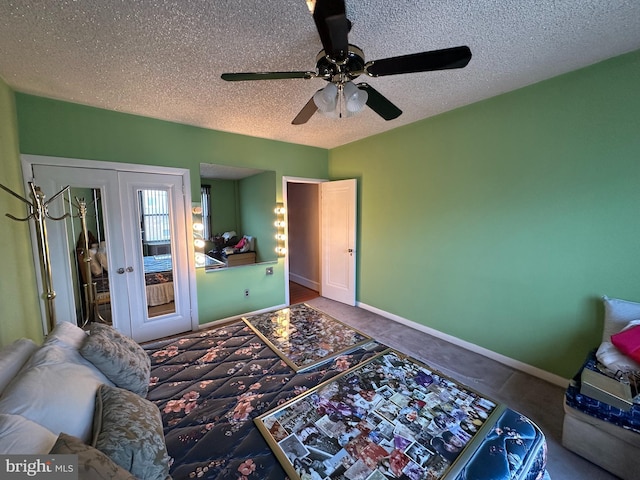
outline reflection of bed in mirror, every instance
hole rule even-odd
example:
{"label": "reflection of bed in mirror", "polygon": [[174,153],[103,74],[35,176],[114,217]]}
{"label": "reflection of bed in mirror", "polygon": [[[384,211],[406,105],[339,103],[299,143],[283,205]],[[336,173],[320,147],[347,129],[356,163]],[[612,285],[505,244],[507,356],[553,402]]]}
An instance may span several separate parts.
{"label": "reflection of bed in mirror", "polygon": [[174,301],[174,294],[172,268],[172,261],[170,253],[164,255],[144,256],[145,286],[148,306],[154,306],[166,304]]}
{"label": "reflection of bed in mirror", "polygon": [[[172,260],[170,254],[162,254],[160,255],[152,255],[144,257],[144,265],[145,287],[148,307],[152,307],[167,304],[174,301],[173,275],[172,268]],[[96,283],[96,301],[100,306],[111,302],[109,287],[109,273],[106,267],[106,257],[104,261],[98,260],[101,256],[91,257],[91,282]],[[79,252],[78,260],[81,261],[83,253]],[[85,278],[82,279],[87,283]],[[81,269],[84,276],[84,271]]]}
{"label": "reflection of bed in mirror", "polygon": [[[151,307],[166,304],[174,301],[173,280],[171,266],[171,255],[144,256],[145,280],[145,285],[147,300],[147,305]],[[97,276],[92,275],[92,281],[96,283],[96,289],[97,293],[96,298],[98,304],[105,304],[110,302],[110,298],[108,272],[104,269],[103,273]]]}

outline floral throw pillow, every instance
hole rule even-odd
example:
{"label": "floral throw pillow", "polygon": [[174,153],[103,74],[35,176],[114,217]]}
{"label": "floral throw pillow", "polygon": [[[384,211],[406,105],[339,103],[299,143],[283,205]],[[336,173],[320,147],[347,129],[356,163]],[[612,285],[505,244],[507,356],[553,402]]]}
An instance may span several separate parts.
{"label": "floral throw pillow", "polygon": [[104,324],[92,323],[89,330],[89,335],[83,344],[80,350],[81,355],[88,360],[96,367],[110,380],[117,386],[131,391],[145,398],[148,391],[151,365],[150,359],[142,347],[130,338],[122,334],[112,327]]}
{"label": "floral throw pillow", "polygon": [[58,437],[49,454],[72,454],[78,456],[78,480],[137,480],[130,473],[113,462],[108,456],[91,446],[86,444],[79,438],[62,433]]}
{"label": "floral throw pillow", "polygon": [[170,480],[169,471],[171,460],[167,453],[160,411],[155,404],[127,390],[103,385],[98,388],[96,396],[96,407],[93,424],[93,446],[105,454],[118,465],[127,470],[140,480]]}

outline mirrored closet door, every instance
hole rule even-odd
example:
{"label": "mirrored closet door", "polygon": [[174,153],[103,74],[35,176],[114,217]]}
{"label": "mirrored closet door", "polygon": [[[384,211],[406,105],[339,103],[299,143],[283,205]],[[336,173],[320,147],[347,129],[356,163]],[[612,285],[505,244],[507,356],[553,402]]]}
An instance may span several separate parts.
{"label": "mirrored closet door", "polygon": [[62,200],[50,206],[50,215],[57,217],[70,214],[65,221],[51,222],[47,225],[54,286],[56,293],[56,312],[58,320],[76,321],[80,325],[95,322],[108,323],[138,341],[145,341],[190,330],[192,326],[186,238],[187,226],[183,193],[183,178],[179,175],[144,173],[93,168],[68,167],[33,164],[34,184],[41,187],[45,196],[50,197],[65,186],[70,185]]}

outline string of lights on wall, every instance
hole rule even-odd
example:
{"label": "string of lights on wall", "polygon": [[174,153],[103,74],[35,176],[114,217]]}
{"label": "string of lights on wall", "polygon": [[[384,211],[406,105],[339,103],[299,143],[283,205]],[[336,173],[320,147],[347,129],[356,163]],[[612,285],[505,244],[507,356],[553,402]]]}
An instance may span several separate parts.
{"label": "string of lights on wall", "polygon": [[275,237],[277,242],[275,251],[280,258],[286,255],[286,223],[285,219],[286,211],[282,203],[278,203],[274,211],[276,215],[276,220],[274,224],[276,228],[276,233]]}

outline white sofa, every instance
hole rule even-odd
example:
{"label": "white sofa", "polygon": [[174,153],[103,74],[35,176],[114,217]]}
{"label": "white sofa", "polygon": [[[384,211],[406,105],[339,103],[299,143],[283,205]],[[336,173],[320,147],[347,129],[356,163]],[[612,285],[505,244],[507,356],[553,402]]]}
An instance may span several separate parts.
{"label": "white sofa", "polygon": [[79,479],[99,478],[164,480],[169,478],[170,459],[166,453],[160,413],[156,405],[143,398],[148,388],[150,362],[144,350],[134,342],[106,325],[94,324],[86,331],[68,322],[60,322],[40,347],[28,339],[20,339],[0,350],[0,454],[77,454]]}

